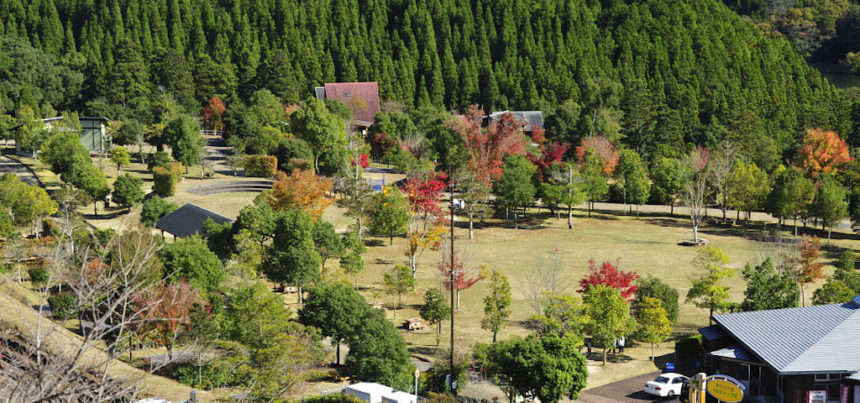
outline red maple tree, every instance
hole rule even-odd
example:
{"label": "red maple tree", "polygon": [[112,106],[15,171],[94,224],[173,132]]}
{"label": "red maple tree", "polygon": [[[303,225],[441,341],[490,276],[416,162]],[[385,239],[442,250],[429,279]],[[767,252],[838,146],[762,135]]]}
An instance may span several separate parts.
{"label": "red maple tree", "polygon": [[137,332],[151,335],[153,340],[159,344],[167,347],[169,354],[172,354],[173,346],[178,335],[185,331],[190,321],[190,316],[193,306],[202,302],[199,292],[182,278],[179,282],[168,284],[164,281],[135,296],[133,302],[136,314],[140,321]]}
{"label": "red maple tree", "polygon": [[803,144],[799,150],[796,165],[812,177],[816,177],[821,173],[830,173],[840,171],[845,164],[852,161],[847,143],[843,140],[833,131],[825,131],[820,128],[808,129],[804,138]]}
{"label": "red maple tree", "polygon": [[370,166],[369,157],[370,156],[366,153],[362,153],[357,155],[355,160],[351,160],[352,167],[358,165],[362,168],[366,168]]}
{"label": "red maple tree", "polygon": [[593,257],[589,261],[589,272],[584,278],[580,280],[580,288],[578,292],[583,293],[592,285],[602,284],[617,289],[626,300],[630,301],[634,296],[638,288],[633,282],[640,277],[636,272],[625,272],[619,269],[621,261],[617,260],[614,265],[610,262],[603,262],[599,269]]}
{"label": "red maple tree", "polygon": [[537,148],[536,152],[530,152],[528,155],[529,160],[536,166],[541,177],[547,167],[557,163],[561,163],[563,155],[570,149],[570,143],[551,142],[548,146],[543,128],[536,127],[532,134],[532,142],[536,144]]}
{"label": "red maple tree", "polygon": [[414,176],[409,178],[404,186],[404,190],[408,197],[409,206],[412,213],[423,214],[425,217],[430,216],[436,217],[440,216],[441,209],[439,204],[447,184],[448,175],[441,171],[440,173],[431,173],[423,177],[419,176]]}
{"label": "red maple tree", "polygon": [[491,119],[488,127],[482,129],[483,111],[476,105],[472,105],[467,113],[458,120],[454,127],[463,139],[466,150],[469,156],[468,169],[472,172],[472,176],[488,185],[497,180],[502,176],[503,171],[502,167],[504,158],[509,155],[526,155],[526,149],[525,137],[522,132],[525,122],[517,119],[513,114],[504,114],[495,119]]}
{"label": "red maple tree", "polygon": [[602,136],[590,136],[582,139],[581,145],[574,148],[574,154],[579,164],[583,164],[586,153],[589,149],[594,150],[595,154],[600,157],[603,162],[603,171],[605,175],[610,176],[612,175],[618,163],[620,155],[610,140]]}
{"label": "red maple tree", "polygon": [[226,111],[226,107],[222,100],[218,96],[213,96],[203,110],[204,121],[209,129],[214,130],[219,130],[223,129],[224,125],[222,118],[223,113]]}
{"label": "red maple tree", "polygon": [[456,308],[459,309],[460,291],[470,288],[480,281],[487,277],[487,269],[486,265],[471,268],[467,268],[465,263],[456,252],[453,261],[453,274],[451,267],[451,259],[449,251],[445,251],[438,265],[440,273],[442,285],[449,291],[453,285],[456,295]]}

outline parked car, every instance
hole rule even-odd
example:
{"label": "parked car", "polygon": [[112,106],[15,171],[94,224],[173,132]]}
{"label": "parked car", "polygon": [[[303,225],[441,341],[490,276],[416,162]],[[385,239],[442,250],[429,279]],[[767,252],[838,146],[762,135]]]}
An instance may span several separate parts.
{"label": "parked car", "polygon": [[644,391],[652,395],[663,397],[674,397],[682,394],[683,385],[689,382],[689,380],[686,376],[675,373],[662,373],[654,380],[646,383]]}

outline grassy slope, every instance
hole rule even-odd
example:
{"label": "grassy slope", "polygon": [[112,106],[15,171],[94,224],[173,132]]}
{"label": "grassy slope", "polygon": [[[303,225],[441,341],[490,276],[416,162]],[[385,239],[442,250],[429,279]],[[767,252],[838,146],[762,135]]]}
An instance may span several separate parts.
{"label": "grassy slope", "polygon": [[[38,303],[40,298],[36,294],[4,276],[0,276],[0,326],[12,328],[23,335],[32,334],[41,326],[42,334],[50,334],[45,339],[45,348],[53,354],[68,354],[76,350],[82,341],[81,337],[73,333],[49,320],[43,319],[40,323],[38,312],[28,306]],[[143,396],[154,396],[176,401],[187,399],[189,395],[191,388],[169,379],[153,375],[117,360],[113,362],[109,370],[110,375],[118,379],[141,380],[141,390]],[[88,361],[103,362],[106,354],[96,348],[90,348],[81,359],[84,364]],[[204,391],[197,395],[203,401],[212,401],[214,397]]]}

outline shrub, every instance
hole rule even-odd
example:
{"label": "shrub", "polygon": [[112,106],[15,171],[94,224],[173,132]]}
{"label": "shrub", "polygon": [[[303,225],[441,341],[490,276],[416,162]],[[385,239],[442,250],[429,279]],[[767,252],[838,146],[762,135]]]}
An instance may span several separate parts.
{"label": "shrub", "polygon": [[189,386],[208,390],[219,387],[240,385],[244,382],[233,371],[234,364],[230,362],[226,358],[222,358],[198,367],[194,362],[176,367],[173,373],[174,377],[181,383]]}
{"label": "shrub", "polygon": [[266,155],[249,155],[245,157],[244,164],[246,176],[253,177],[264,177],[269,178],[273,177],[277,169],[277,157]]}
{"label": "shrub", "polygon": [[163,167],[155,167],[153,170],[153,178],[154,184],[153,189],[156,194],[163,197],[167,197],[172,196],[175,192],[177,181],[176,176],[169,170]]}
{"label": "shrub", "polygon": [[44,236],[53,237],[59,235],[60,230],[58,225],[53,220],[47,219],[42,220],[42,230]]}
{"label": "shrub", "polygon": [[676,342],[675,349],[678,360],[682,361],[691,359],[700,360],[704,352],[702,344],[702,335],[695,335],[681,339]]}
{"label": "shrub", "polygon": [[344,393],[333,393],[329,394],[309,397],[302,400],[302,403],[360,403],[364,401],[352,395]]}
{"label": "shrub", "polygon": [[54,317],[63,320],[76,316],[76,298],[74,295],[65,293],[52,296],[47,299]]}
{"label": "shrub", "polygon": [[144,202],[141,215],[141,222],[147,226],[152,226],[158,220],[178,208],[178,205],[165,201],[160,197],[156,195]]}
{"label": "shrub", "polygon": [[3,263],[0,263],[0,274],[5,274],[9,273],[13,271],[15,267],[13,263],[7,262]]}
{"label": "shrub", "polygon": [[144,198],[144,193],[142,189],[143,180],[128,174],[123,174],[118,177],[114,183],[114,189],[112,196],[114,202],[124,207],[130,208],[140,203]]}
{"label": "shrub", "polygon": [[34,268],[28,270],[28,272],[30,279],[33,284],[44,285],[48,281],[49,275],[48,270],[42,267]]}
{"label": "shrub", "polygon": [[149,156],[147,166],[148,170],[152,171],[156,167],[165,167],[172,161],[168,153],[162,151],[158,151],[155,153]]}
{"label": "shrub", "polygon": [[185,169],[182,163],[177,161],[174,161],[167,164],[166,169],[173,174],[175,178],[177,183],[182,181],[183,174]]}

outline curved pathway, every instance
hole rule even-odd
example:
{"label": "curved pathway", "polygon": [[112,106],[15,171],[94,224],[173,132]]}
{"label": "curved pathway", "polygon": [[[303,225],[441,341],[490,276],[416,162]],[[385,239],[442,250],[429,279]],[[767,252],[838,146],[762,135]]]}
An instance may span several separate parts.
{"label": "curved pathway", "polygon": [[13,173],[22,181],[31,185],[36,185],[44,187],[41,182],[35,174],[30,168],[16,160],[6,156],[0,156],[0,176],[1,176],[7,173]]}

